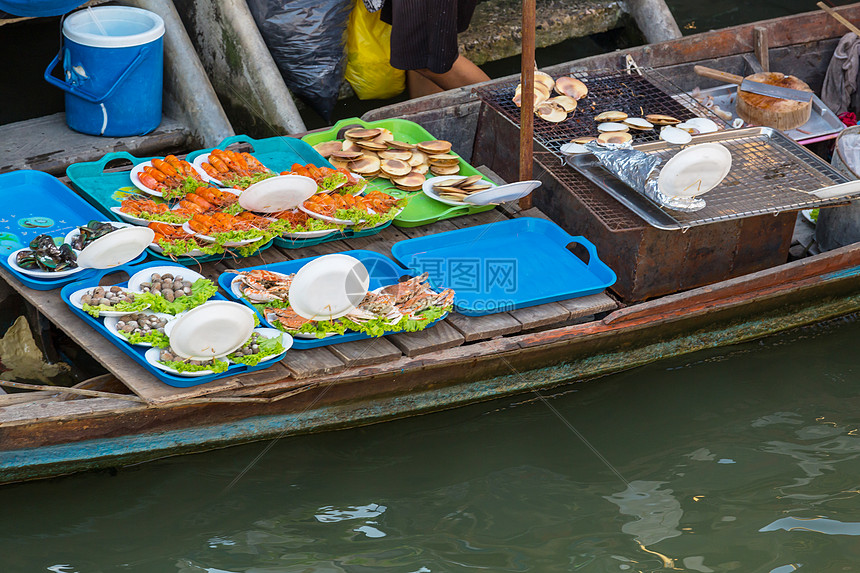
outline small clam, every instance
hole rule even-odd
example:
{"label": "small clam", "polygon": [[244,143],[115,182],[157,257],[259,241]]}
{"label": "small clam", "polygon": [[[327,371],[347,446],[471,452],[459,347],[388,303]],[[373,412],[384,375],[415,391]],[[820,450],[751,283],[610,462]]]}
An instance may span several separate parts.
{"label": "small clam", "polygon": [[110,287],[110,292],[117,293],[121,292],[122,291],[121,287],[117,286],[114,286]]}
{"label": "small clam", "polygon": [[536,107],[535,114],[542,119],[554,123],[558,123],[565,120],[567,118],[567,114],[563,108],[559,105],[547,102],[544,103]]}
{"label": "small clam", "polygon": [[632,136],[626,132],[604,132],[597,139],[598,142],[602,144],[624,144],[632,140]]}
{"label": "small clam", "polygon": [[163,280],[173,280],[174,276],[172,273],[166,273],[161,276],[162,281]]}
{"label": "small clam", "polygon": [[557,79],[555,83],[555,90],[560,94],[569,96],[577,100],[584,98],[588,92],[587,86],[581,81],[572,77],[566,76]]}
{"label": "small clam", "polygon": [[660,139],[673,144],[682,145],[688,143],[692,140],[692,135],[689,133],[683,130],[673,126],[664,126],[660,132]]}
{"label": "small clam", "polygon": [[598,122],[619,122],[623,121],[628,118],[628,114],[622,111],[618,111],[610,110],[611,111],[606,111],[599,114],[594,117],[594,120]]}
{"label": "small clam", "polygon": [[643,118],[633,117],[629,117],[624,120],[624,123],[632,128],[640,130],[648,130],[653,129],[654,125],[650,122]]}
{"label": "small clam", "polygon": [[629,131],[629,127],[623,123],[611,122],[607,122],[605,123],[600,123],[597,127],[598,131],[602,133],[611,132],[625,132]]}

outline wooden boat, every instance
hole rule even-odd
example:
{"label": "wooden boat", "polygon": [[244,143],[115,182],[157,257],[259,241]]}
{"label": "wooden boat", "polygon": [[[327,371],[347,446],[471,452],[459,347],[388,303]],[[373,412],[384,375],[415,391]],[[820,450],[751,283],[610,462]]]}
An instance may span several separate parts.
{"label": "wooden boat", "polygon": [[[602,294],[482,317],[452,316],[425,332],[289,353],[288,360],[266,370],[191,388],[174,388],[163,385],[80,322],[53,291],[31,291],[0,270],[2,277],[44,316],[102,363],[111,372],[73,388],[73,400],[65,390],[0,396],[0,483],[126,464],[253,441],[368,424],[598,377],[672,356],[745,341],[860,310],[860,242],[824,253],[747,272],[739,268],[717,281],[688,262],[697,283],[682,284],[671,294],[631,290],[627,299]],[[764,27],[769,34],[771,68],[801,76],[817,90],[832,52],[844,30],[823,13],[811,13],[732,28],[573,62],[547,70],[551,73],[617,67],[629,53],[639,65],[659,69],[687,91],[699,81],[690,70],[696,62],[743,75],[744,55],[752,50],[754,27]],[[506,138],[511,124],[496,120],[466,89],[374,111],[366,119],[396,116],[418,122],[439,137],[453,141],[461,153],[510,179],[511,150],[495,143]],[[564,190],[547,179],[545,200],[536,199],[540,209],[522,212],[509,207],[411,229],[390,228],[376,236],[324,244],[299,251],[269,250],[261,255],[266,263],[357,248],[386,252],[393,241],[518,216],[547,216],[569,226],[566,210],[573,204],[558,200]],[[840,10],[850,20],[860,20],[860,4]],[[226,265],[205,264],[203,273],[215,277]]]}

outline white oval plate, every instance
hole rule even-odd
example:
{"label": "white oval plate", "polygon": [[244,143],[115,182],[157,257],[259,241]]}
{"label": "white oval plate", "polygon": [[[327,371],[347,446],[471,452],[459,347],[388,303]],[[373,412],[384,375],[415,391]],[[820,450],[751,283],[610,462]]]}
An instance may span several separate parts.
{"label": "white oval plate", "polygon": [[199,273],[180,265],[165,265],[150,267],[137,272],[129,278],[127,289],[133,292],[143,292],[139,285],[143,282],[149,282],[152,274],[157,273],[162,275],[168,273],[175,275],[180,275],[185,279],[193,283],[197,280],[205,277]]}
{"label": "white oval plate", "polygon": [[[318,339],[318,337],[313,334],[307,333],[295,333],[291,336],[296,339]],[[269,324],[273,325],[277,322],[276,317],[273,313],[267,313],[265,318]],[[336,336],[336,333],[326,333],[323,338],[328,338],[332,336]],[[274,330],[278,330],[278,332],[284,332],[276,328],[273,328]]]}
{"label": "white oval plate", "polygon": [[34,278],[46,279],[47,278],[62,278],[85,270],[85,268],[79,266],[74,268],[61,271],[48,271],[25,269],[19,266],[15,260],[19,252],[30,250],[29,246],[12,252],[7,259],[7,264],[13,269],[21,273]]}
{"label": "white oval plate", "polygon": [[665,163],[658,177],[658,189],[668,197],[695,197],[703,194],[717,186],[731,170],[732,160],[731,152],[725,147],[718,143],[704,143],[689,147],[679,152]]}
{"label": "white oval plate", "polygon": [[[77,226],[65,235],[64,240],[65,243],[71,244],[72,240],[79,235],[79,230]],[[133,227],[134,225],[130,223],[111,221],[100,221],[104,223],[109,223],[116,228],[124,228]]]}
{"label": "white oval plate", "polygon": [[144,356],[147,362],[159,369],[177,376],[188,377],[201,377],[216,373],[212,370],[205,370],[190,372],[180,372],[174,369],[168,367],[159,361],[161,349],[157,348],[151,348],[145,352]]}
{"label": "white oval plate", "polygon": [[106,269],[124,264],[132,260],[142,253],[153,241],[155,234],[149,227],[129,226],[112,232],[94,241],[78,254],[78,265],[85,268]]}
{"label": "white oval plate", "polygon": [[[465,175],[457,175],[453,176],[438,176],[425,180],[422,186],[422,190],[424,194],[435,200],[451,206],[470,206],[469,203],[440,198],[439,196],[433,188],[434,185],[442,184],[447,181],[463,179]],[[493,184],[486,180],[482,180],[488,183]],[[487,190],[488,191],[493,188]]]}
{"label": "white oval plate", "polygon": [[140,163],[134,166],[129,173],[130,178],[133,185],[142,191],[150,195],[160,197],[164,196],[162,192],[150,188],[144,185],[140,180],[138,174],[143,171],[143,168],[147,166],[152,166],[151,159]]}
{"label": "white oval plate", "polygon": [[498,204],[517,200],[526,196],[541,185],[541,182],[537,180],[527,180],[494,187],[483,191],[474,192],[464,199],[465,204],[480,205]]}
{"label": "white oval plate", "polygon": [[[198,233],[191,229],[188,223],[182,224],[182,229],[187,233],[194,235],[204,241],[211,243],[216,243],[217,238],[199,233]],[[230,247],[237,247],[250,244],[261,240],[262,238],[257,238],[247,239],[240,241],[231,241],[225,242],[222,246],[229,248]]]}
{"label": "white oval plate", "polygon": [[366,294],[369,286],[369,275],[367,269],[358,259],[344,254],[331,254],[319,257],[309,262],[299,269],[290,285],[289,296],[289,304],[298,315],[308,319],[324,320],[342,317],[359,304]]}
{"label": "white oval plate", "polygon": [[[89,287],[83,288],[72,293],[69,297],[69,302],[77,308],[83,310],[81,300],[82,296],[88,292],[96,288],[96,286]],[[119,311],[101,310],[98,318],[109,317],[119,317],[130,313],[130,311]],[[142,312],[150,306],[148,305],[142,309],[132,312]],[[103,288],[110,288],[107,286]]]}
{"label": "white oval plate", "polygon": [[[285,350],[280,353],[271,355],[260,360],[259,364],[270,361],[281,356],[284,352],[292,347],[293,342],[293,338],[290,334],[274,328],[258,327],[253,331],[268,339],[279,337],[281,338],[281,343]],[[243,363],[228,359],[231,363],[236,364],[243,365]]]}
{"label": "white oval plate", "polygon": [[225,356],[241,346],[248,338],[254,327],[254,311],[243,304],[229,301],[209,301],[189,311],[170,323],[165,330],[171,341],[171,346],[177,355],[187,358],[197,357],[214,358]]}
{"label": "white oval plate", "polygon": [[[105,317],[103,324],[110,333],[120,339],[127,343],[135,346],[148,347],[152,347],[152,344],[148,343],[141,343],[133,344],[117,330],[117,323],[120,317],[126,314],[135,314],[133,313],[123,313],[122,315]],[[162,313],[150,313],[160,318],[167,319],[169,321],[175,318],[173,315]],[[142,313],[146,311],[138,311]]]}
{"label": "white oval plate", "polygon": [[247,210],[264,213],[275,213],[295,208],[317,192],[317,184],[312,178],[299,175],[280,175],[260,181],[249,186],[239,197],[239,205]]}

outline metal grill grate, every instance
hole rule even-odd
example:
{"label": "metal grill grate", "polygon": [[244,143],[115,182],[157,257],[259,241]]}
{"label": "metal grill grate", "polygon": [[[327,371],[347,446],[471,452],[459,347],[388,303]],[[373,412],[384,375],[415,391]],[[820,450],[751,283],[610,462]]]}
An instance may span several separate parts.
{"label": "metal grill grate", "polygon": [[571,167],[562,164],[560,159],[550,152],[536,152],[534,157],[539,167],[549,173],[577,198],[607,229],[614,232],[634,230],[647,226],[640,217],[636,216],[633,212]]}
{"label": "metal grill grate", "polygon": [[[648,114],[666,114],[684,120],[696,117],[706,117],[716,122],[721,128],[726,127],[726,123],[655,70],[641,67],[644,75],[615,70],[601,70],[585,72],[574,72],[570,75],[585,82],[589,91],[587,96],[580,101],[576,111],[563,122],[551,123],[536,117],[534,121],[534,138],[551,152],[562,158],[559,148],[575,137],[598,135],[594,115],[611,110],[623,111],[632,117],[642,117]],[[520,123],[520,109],[512,101],[518,80],[512,80],[507,82],[480,87],[473,90],[479,98],[519,127]],[[658,130],[636,131],[631,130],[635,144],[658,140]]]}
{"label": "metal grill grate", "polygon": [[[660,207],[609,174],[591,153],[570,157],[567,161],[589,179],[653,225],[665,229],[681,229],[732,219],[818,207],[845,201],[841,199],[822,200],[808,192],[828,186],[849,181],[845,176],[780,132],[769,128],[749,128],[695,136],[691,145],[708,142],[718,142],[730,150],[732,157],[732,169],[720,184],[702,197],[706,202],[706,207],[694,212],[682,212]],[[656,142],[637,146],[638,150],[659,156],[663,165],[684,147]]]}

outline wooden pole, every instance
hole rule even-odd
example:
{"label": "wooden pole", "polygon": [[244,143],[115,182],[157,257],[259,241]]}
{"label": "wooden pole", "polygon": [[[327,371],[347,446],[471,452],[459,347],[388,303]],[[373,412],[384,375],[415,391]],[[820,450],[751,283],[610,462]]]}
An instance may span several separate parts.
{"label": "wooden pole", "polygon": [[841,23],[852,32],[859,36],[860,36],[860,29],[849,21],[822,2],[818,2],[817,6],[830,15],[835,19]]}
{"label": "wooden pole", "polygon": [[[523,181],[532,179],[533,161],[534,90],[535,46],[536,10],[535,0],[523,0],[522,15],[522,27],[521,32],[522,40],[521,77],[521,125],[519,149],[519,179]],[[522,210],[531,208],[532,203],[531,195],[521,198],[519,204]]]}

